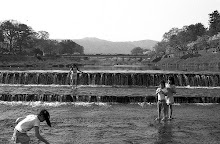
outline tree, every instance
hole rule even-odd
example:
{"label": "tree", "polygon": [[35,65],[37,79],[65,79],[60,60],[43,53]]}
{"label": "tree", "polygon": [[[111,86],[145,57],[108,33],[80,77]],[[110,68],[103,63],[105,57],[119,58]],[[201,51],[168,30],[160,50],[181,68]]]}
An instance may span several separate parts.
{"label": "tree", "polygon": [[31,42],[33,37],[31,35],[35,34],[34,33],[34,32],[31,27],[26,26],[28,25],[22,24],[18,24],[18,29],[17,36],[16,41],[17,39],[16,43],[17,41],[17,46],[19,49],[20,54],[22,52],[22,48],[28,47],[29,46],[29,42]]}
{"label": "tree", "polygon": [[30,27],[25,24],[20,23],[14,20],[8,20],[1,23],[0,28],[2,32],[4,40],[9,46],[9,51],[11,52],[15,52],[17,49],[18,47],[20,54],[24,48],[29,48],[31,40],[32,42],[33,40],[33,38],[34,32],[31,27]]}
{"label": "tree", "polygon": [[220,33],[218,33],[218,34],[213,36],[209,38],[208,43],[210,46],[210,47],[215,48],[218,50],[220,49]]}
{"label": "tree", "polygon": [[59,49],[59,45],[58,41],[54,40],[46,40],[44,44],[43,49],[44,53],[51,55],[55,55],[59,52],[58,47]]}
{"label": "tree", "polygon": [[188,37],[188,38],[187,42],[192,41],[196,41],[198,37],[199,37],[203,36],[206,32],[206,29],[203,24],[199,23],[198,23],[194,25],[192,24],[188,26],[187,26],[186,30]]}
{"label": "tree", "polygon": [[17,28],[18,30],[17,25],[17,21],[11,20],[6,20],[8,21],[4,21],[1,25],[2,26],[0,26],[3,32],[4,37],[6,42],[9,43],[9,51],[12,52],[13,50],[13,46],[15,45],[17,33]]}
{"label": "tree", "polygon": [[160,41],[162,42],[158,42],[153,48],[154,50],[157,54],[161,53],[165,54],[166,52],[167,47],[169,46],[169,42],[164,41]]}
{"label": "tree", "polygon": [[163,40],[161,41],[166,41],[166,42],[170,40],[170,38],[174,35],[176,35],[181,31],[183,30],[176,28],[171,28],[173,29],[169,30],[169,32],[166,32],[163,36]]}
{"label": "tree", "polygon": [[218,11],[216,9],[215,11],[210,14],[209,15],[209,19],[210,17],[209,22],[209,32],[210,36],[212,36],[218,34],[219,31],[220,33],[220,15]]}
{"label": "tree", "polygon": [[196,44],[197,50],[206,50],[210,47],[209,40],[210,37],[208,35],[204,35],[199,37],[198,38],[195,42],[197,43]]}
{"label": "tree", "polygon": [[34,49],[33,49],[31,53],[36,56],[39,56],[37,55],[42,56],[43,55],[43,51],[38,48]]}
{"label": "tree", "polygon": [[143,49],[139,47],[136,47],[132,49],[131,52],[132,55],[142,55],[144,51]]}
{"label": "tree", "polygon": [[63,40],[59,43],[61,47],[61,48],[59,53],[62,54],[72,54],[77,53],[84,54],[84,48],[71,40]]}
{"label": "tree", "polygon": [[38,33],[37,34],[39,35],[37,35],[38,39],[42,39],[46,40],[49,39],[49,33],[46,31],[38,31]]}
{"label": "tree", "polygon": [[[4,37],[3,32],[0,27],[0,44],[4,42]],[[2,45],[0,45],[0,48],[2,48]]]}

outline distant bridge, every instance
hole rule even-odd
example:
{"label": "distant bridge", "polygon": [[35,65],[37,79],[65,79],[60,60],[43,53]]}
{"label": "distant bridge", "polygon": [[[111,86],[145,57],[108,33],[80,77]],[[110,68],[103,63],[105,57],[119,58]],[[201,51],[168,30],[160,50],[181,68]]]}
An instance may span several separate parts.
{"label": "distant bridge", "polygon": [[112,55],[108,54],[79,54],[77,55],[61,55],[61,57],[68,58],[81,57],[79,58],[88,57],[102,58],[100,57],[109,58],[117,57],[124,58],[149,58],[149,56],[147,55],[135,55],[121,54],[110,54]]}

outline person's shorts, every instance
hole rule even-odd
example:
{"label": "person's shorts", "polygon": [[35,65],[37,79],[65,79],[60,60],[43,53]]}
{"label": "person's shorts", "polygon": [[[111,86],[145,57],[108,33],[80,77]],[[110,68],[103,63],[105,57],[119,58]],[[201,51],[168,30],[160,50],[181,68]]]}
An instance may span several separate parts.
{"label": "person's shorts", "polygon": [[12,141],[15,143],[28,143],[30,140],[29,135],[28,137],[27,133],[22,133],[18,131],[15,129],[14,128],[14,133],[12,137]]}
{"label": "person's shorts", "polygon": [[160,107],[162,108],[166,108],[167,105],[166,100],[158,100],[158,102],[157,102]]}
{"label": "person's shorts", "polygon": [[170,97],[166,97],[166,103],[169,105],[174,104],[174,97],[172,96]]}
{"label": "person's shorts", "polygon": [[72,74],[70,77],[71,80],[73,80],[77,79],[77,74]]}

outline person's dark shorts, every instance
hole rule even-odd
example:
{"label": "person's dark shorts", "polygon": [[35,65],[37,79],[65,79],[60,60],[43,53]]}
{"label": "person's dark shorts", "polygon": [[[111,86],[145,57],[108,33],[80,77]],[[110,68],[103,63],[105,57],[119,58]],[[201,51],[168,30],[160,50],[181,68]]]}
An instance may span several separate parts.
{"label": "person's dark shorts", "polygon": [[158,100],[158,105],[162,107],[160,108],[166,108],[167,105],[166,100]]}
{"label": "person's dark shorts", "polygon": [[14,128],[14,133],[12,137],[12,141],[15,143],[28,143],[30,140],[29,135],[28,137],[27,133],[22,133],[15,129]]}

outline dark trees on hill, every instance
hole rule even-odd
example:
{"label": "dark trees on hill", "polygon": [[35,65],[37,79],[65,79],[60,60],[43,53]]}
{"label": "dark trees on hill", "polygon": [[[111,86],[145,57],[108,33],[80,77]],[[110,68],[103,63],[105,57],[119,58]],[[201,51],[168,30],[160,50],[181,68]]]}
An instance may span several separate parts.
{"label": "dark trees on hill", "polygon": [[31,27],[28,26],[24,24],[22,24],[14,20],[9,20],[2,22],[0,25],[0,31],[1,29],[0,36],[1,42],[2,42],[7,45],[5,45],[1,47],[7,49],[11,52],[17,52],[21,53],[23,50],[29,46],[29,42],[30,42],[34,33],[34,32]]}
{"label": "dark trees on hill", "polygon": [[131,54],[134,55],[142,55],[144,51],[143,49],[139,47],[135,47],[135,48],[131,50]]}
{"label": "dark trees on hill", "polygon": [[209,15],[210,20],[209,21],[209,32],[210,36],[212,36],[218,34],[220,31],[220,15],[218,11],[217,10],[215,11],[210,14]]}
{"label": "dark trees on hill", "polygon": [[75,53],[84,54],[84,48],[73,41],[71,40],[64,40],[59,43],[61,47],[60,52],[58,53],[63,54],[73,54]]}
{"label": "dark trees on hill", "polygon": [[199,36],[200,37],[201,37],[206,34],[206,29],[203,24],[199,23],[196,24],[192,24],[188,26],[185,26],[181,29],[175,28],[173,28],[168,32],[163,35],[163,40],[156,45],[155,46],[154,48],[157,53],[168,52],[169,52],[188,51],[188,44],[197,40]]}

